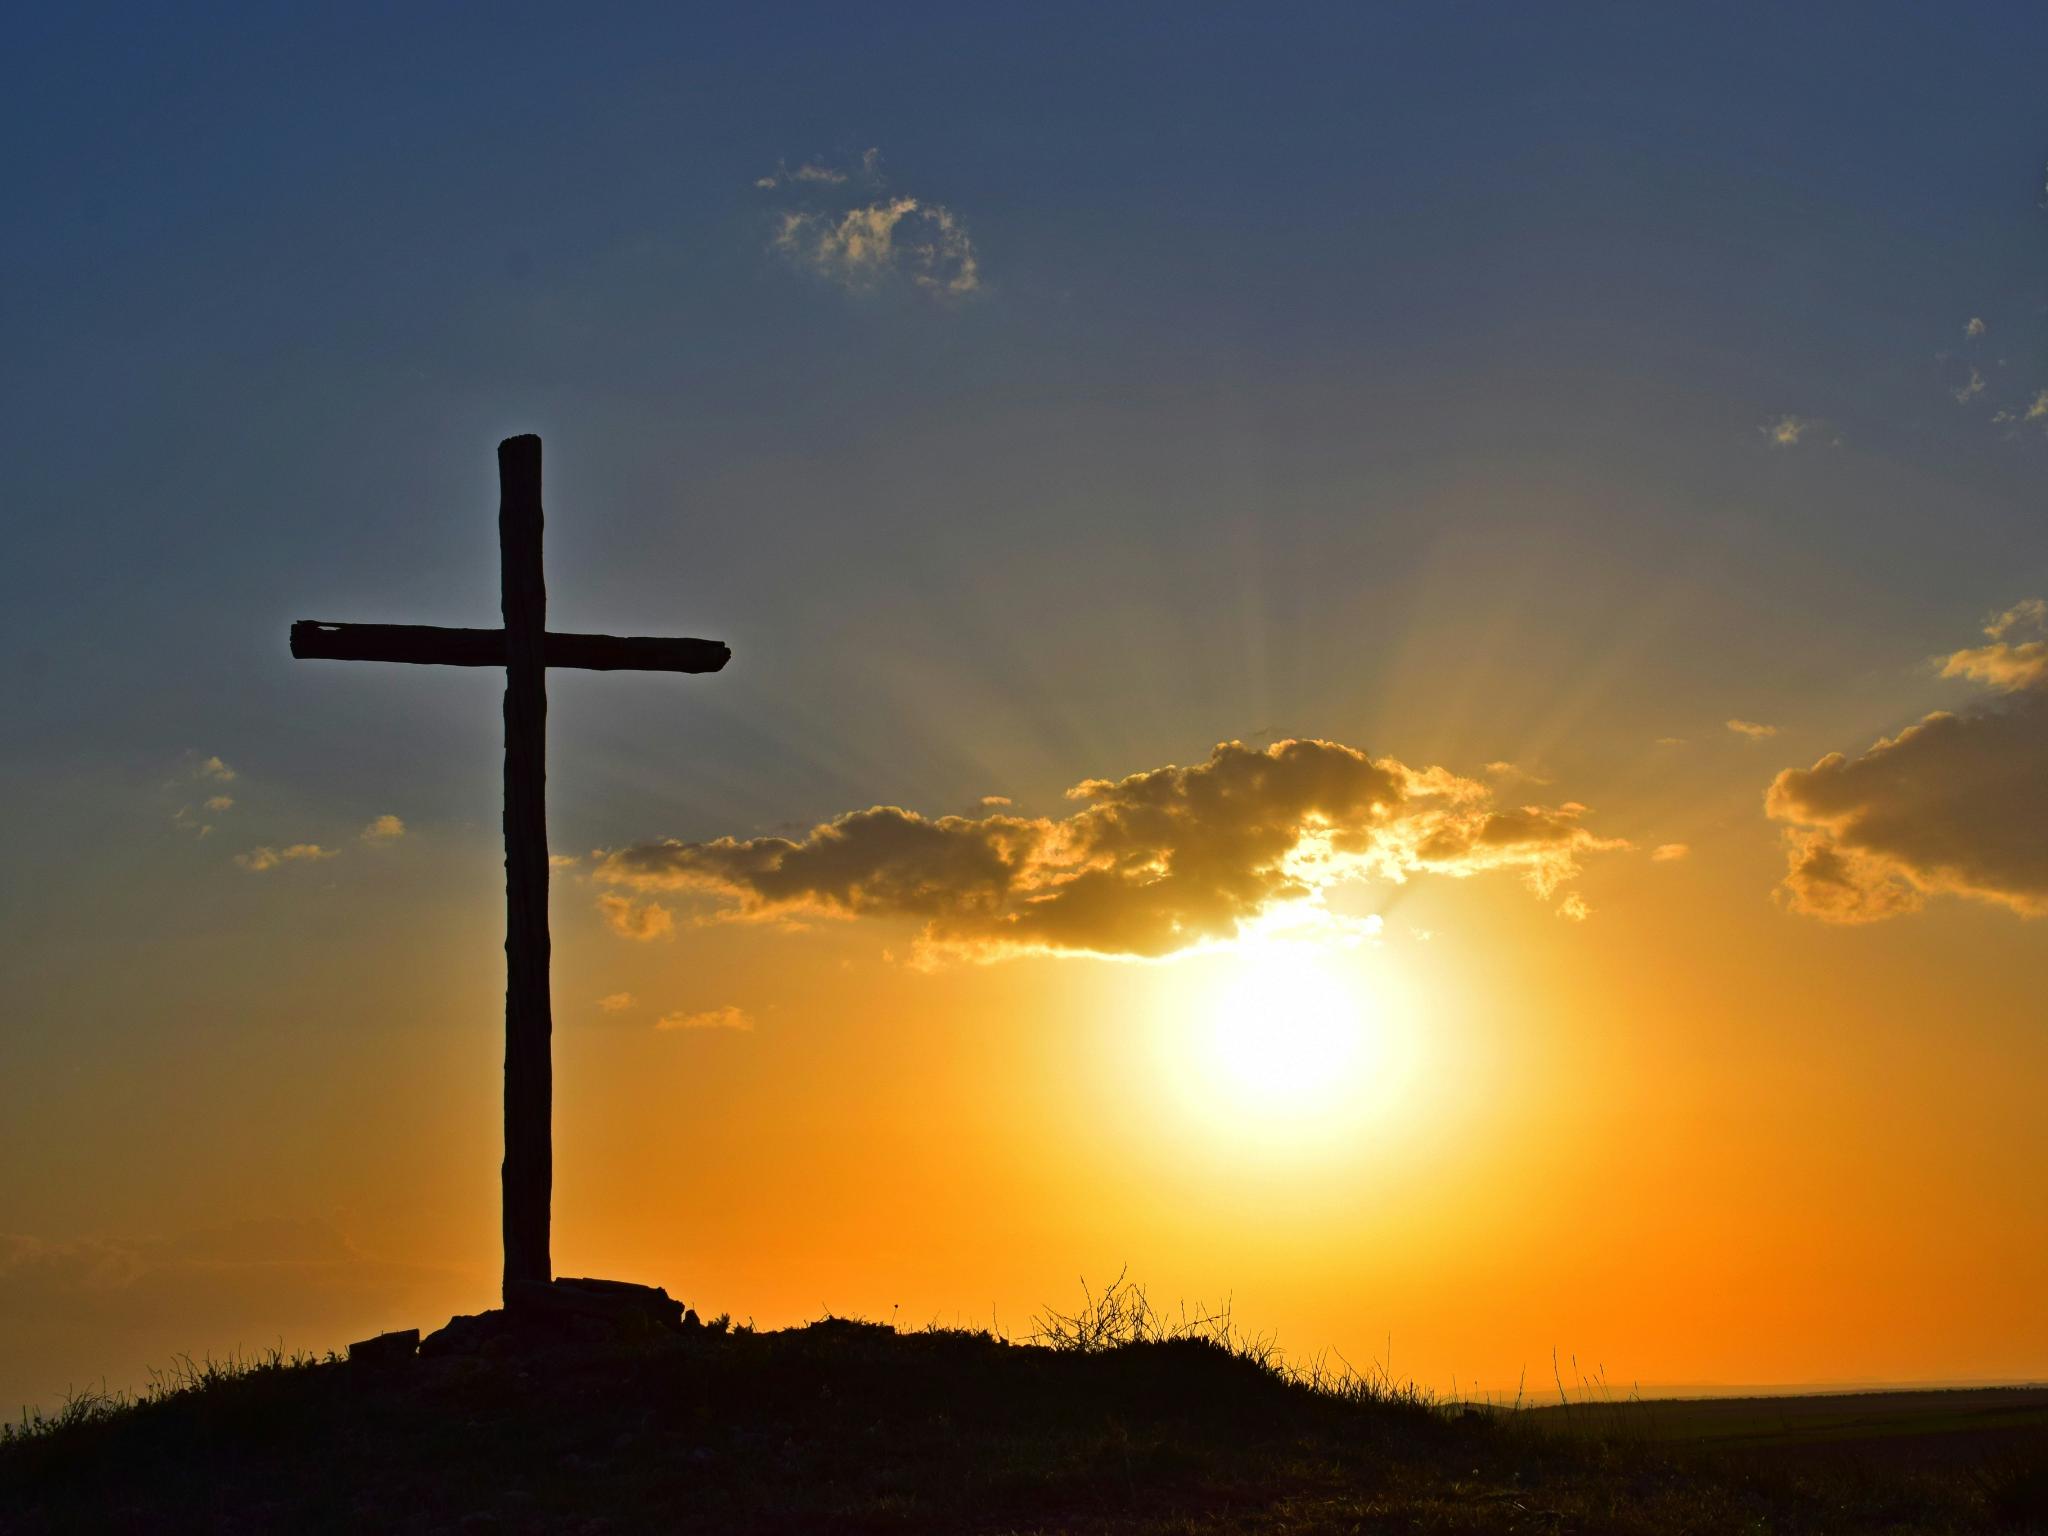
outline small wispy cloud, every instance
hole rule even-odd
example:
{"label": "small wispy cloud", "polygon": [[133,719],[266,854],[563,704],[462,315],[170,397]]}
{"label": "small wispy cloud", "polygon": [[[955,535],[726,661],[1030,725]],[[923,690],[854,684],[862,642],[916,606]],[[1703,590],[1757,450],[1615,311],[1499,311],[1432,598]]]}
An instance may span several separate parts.
{"label": "small wispy cloud", "polygon": [[834,215],[797,211],[784,212],[774,237],[774,246],[799,264],[852,290],[871,289],[890,277],[905,276],[919,288],[956,297],[972,293],[980,287],[978,258],[967,230],[948,209],[899,196]]}
{"label": "small wispy cloud", "polygon": [[1785,414],[1759,428],[1771,446],[1788,449],[1796,446],[1819,425],[1814,419]]}
{"label": "small wispy cloud", "polygon": [[2040,390],[2026,409],[2025,418],[2030,421],[2048,418],[2048,389]]}
{"label": "small wispy cloud", "polygon": [[634,1006],[637,1000],[632,992],[620,991],[605,996],[597,1000],[596,1006],[604,1012],[613,1013],[624,1011]]}
{"label": "small wispy cloud", "polygon": [[844,169],[816,161],[803,162],[791,169],[785,161],[779,161],[773,173],[756,178],[754,184],[757,189],[772,190],[790,183],[830,186],[841,186],[856,178],[871,182],[879,179],[879,149],[870,147],[859,156],[854,169]]}
{"label": "small wispy cloud", "polygon": [[259,846],[244,853],[234,855],[233,862],[245,870],[252,872],[267,872],[288,863],[316,862],[334,858],[338,850],[328,849],[314,843],[298,843],[279,848],[267,845]]}
{"label": "small wispy cloud", "polygon": [[1726,729],[1752,740],[1760,740],[1773,737],[1779,733],[1779,728],[1773,725],[1737,718],[1731,718],[1725,722]]}
{"label": "small wispy cloud", "polygon": [[[207,815],[218,816],[232,809],[236,802],[233,796],[219,792],[207,794],[205,787],[233,782],[238,775],[218,754],[197,758],[188,754],[181,777],[183,794],[204,796],[197,809],[190,799],[171,813],[172,825],[200,840],[211,836],[215,829],[213,824],[205,819]],[[168,787],[179,788],[179,781]]]}
{"label": "small wispy cloud", "polygon": [[1984,632],[1988,638],[1995,640],[2004,639],[2015,630],[2030,629],[2048,629],[2048,599],[2030,598],[2015,604],[1986,622]]}
{"label": "small wispy cloud", "polygon": [[[2035,598],[2024,600],[1987,621],[1982,630],[1992,644],[1959,650],[1944,658],[1941,675],[1946,678],[1967,678],[2007,691],[2038,688],[2048,681],[2048,601]],[[2042,637],[2024,641],[2014,638],[2030,630]]]}
{"label": "small wispy cloud", "polygon": [[[938,298],[961,299],[982,288],[978,250],[963,220],[948,206],[910,195],[883,193],[878,150],[870,149],[861,156],[856,171],[812,162],[756,179],[755,186],[766,191],[799,187],[825,200],[779,211],[770,245],[793,264],[851,291],[870,291],[890,282],[905,282]],[[847,206],[846,193],[859,200]]]}
{"label": "small wispy cloud", "polygon": [[1690,846],[1682,842],[1674,842],[1656,846],[1651,853],[1652,860],[1656,862],[1674,862],[1687,858],[1691,851]]}
{"label": "small wispy cloud", "polygon": [[653,1027],[659,1031],[700,1030],[727,1030],[745,1032],[753,1031],[755,1024],[753,1018],[737,1005],[727,1005],[717,1008],[695,1012],[674,1012],[662,1015]]}
{"label": "small wispy cloud", "polygon": [[1978,317],[1971,317],[1963,328],[1963,332],[1966,338],[1973,339],[1979,339],[1986,335],[1988,328],[1984,320]]}
{"label": "small wispy cloud", "polygon": [[373,844],[387,844],[405,837],[407,829],[401,818],[394,814],[386,813],[373,818],[358,835],[362,841]]}
{"label": "small wispy cloud", "polygon": [[1959,404],[1965,404],[1985,391],[1986,382],[1980,369],[1973,365],[1968,368],[1967,376],[1964,382],[1952,388],[1951,393]]}
{"label": "small wispy cloud", "polygon": [[598,910],[614,933],[635,941],[649,941],[669,934],[673,928],[673,917],[668,909],[654,902],[637,903],[627,897],[607,893],[597,899]]}
{"label": "small wispy cloud", "polygon": [[1556,908],[1556,915],[1560,918],[1574,922],[1583,922],[1589,918],[1592,910],[1583,897],[1577,892],[1569,892]]}

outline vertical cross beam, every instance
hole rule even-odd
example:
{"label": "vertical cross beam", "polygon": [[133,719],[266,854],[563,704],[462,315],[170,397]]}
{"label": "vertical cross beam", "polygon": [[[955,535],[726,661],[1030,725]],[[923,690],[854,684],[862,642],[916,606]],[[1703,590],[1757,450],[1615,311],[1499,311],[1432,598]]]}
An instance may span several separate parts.
{"label": "vertical cross beam", "polygon": [[552,1094],[548,851],[544,807],[546,710],[544,651],[546,595],[542,561],[541,439],[529,434],[504,440],[499,446],[501,583],[506,655],[504,805],[507,893],[506,957],[505,1153],[502,1168],[504,1291],[508,1306],[518,1282],[550,1283],[551,1121]]}

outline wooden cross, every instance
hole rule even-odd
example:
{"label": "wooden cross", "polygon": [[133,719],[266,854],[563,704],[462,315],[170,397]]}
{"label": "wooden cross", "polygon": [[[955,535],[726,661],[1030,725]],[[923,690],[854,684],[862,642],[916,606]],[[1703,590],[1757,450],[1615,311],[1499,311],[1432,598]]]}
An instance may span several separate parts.
{"label": "wooden cross", "polygon": [[525,434],[499,444],[502,629],[296,621],[290,628],[290,653],[297,658],[505,668],[504,840],[507,878],[505,1116],[505,1153],[502,1169],[504,1292],[508,1306],[521,1287],[550,1284],[551,1124],[552,1087],[548,854],[544,806],[546,697],[545,676],[548,667],[700,673],[721,671],[730,657],[729,647],[716,641],[548,632],[542,558],[541,440]]}

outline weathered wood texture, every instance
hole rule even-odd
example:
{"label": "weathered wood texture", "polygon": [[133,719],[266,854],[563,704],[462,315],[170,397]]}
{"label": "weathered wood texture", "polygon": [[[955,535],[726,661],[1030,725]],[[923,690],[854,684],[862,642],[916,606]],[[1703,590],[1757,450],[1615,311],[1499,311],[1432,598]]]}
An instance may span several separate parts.
{"label": "weathered wood texture", "polygon": [[[508,664],[504,630],[414,625],[343,623],[303,620],[290,625],[290,654],[296,658],[501,668]],[[553,668],[711,673],[721,670],[730,658],[730,648],[721,642],[688,638],[623,637],[600,634],[546,632],[543,641],[544,665]]]}
{"label": "weathered wood texture", "polygon": [[544,807],[546,711],[544,646],[546,602],[542,557],[541,441],[536,435],[507,438],[499,445],[501,581],[507,683],[505,694],[504,826],[507,885],[507,993],[505,1082],[505,1154],[502,1170],[505,1297],[508,1303],[518,1284],[550,1281],[551,1125],[552,1091],[548,857]]}

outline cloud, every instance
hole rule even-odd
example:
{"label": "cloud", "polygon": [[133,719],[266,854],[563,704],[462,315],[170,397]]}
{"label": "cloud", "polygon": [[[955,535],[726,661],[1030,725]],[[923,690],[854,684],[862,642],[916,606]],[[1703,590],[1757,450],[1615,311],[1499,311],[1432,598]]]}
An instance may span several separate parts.
{"label": "cloud", "polygon": [[675,1012],[662,1015],[653,1026],[660,1031],[719,1029],[745,1032],[754,1030],[755,1024],[751,1016],[736,1006],[729,1005],[695,1013]]}
{"label": "cloud", "polygon": [[783,212],[773,238],[774,247],[799,264],[854,291],[874,288],[890,277],[901,276],[929,291],[959,298],[980,288],[979,261],[967,229],[948,208],[899,195],[833,215],[800,210]]}
{"label": "cloud", "polygon": [[1556,914],[1559,918],[1574,922],[1584,922],[1591,914],[1591,910],[1581,894],[1575,891],[1567,894],[1556,910]]}
{"label": "cloud", "polygon": [[601,1010],[607,1012],[619,1012],[633,1007],[637,1001],[633,993],[623,991],[610,994],[598,1000],[596,1006]]}
{"label": "cloud", "polygon": [[1954,388],[1950,391],[1959,404],[1965,404],[1985,390],[1986,382],[1979,368],[1973,365],[1968,368],[1967,380]]}
{"label": "cloud", "polygon": [[947,206],[904,194],[873,195],[880,182],[878,150],[864,152],[857,173],[818,164],[806,164],[757,179],[755,186],[768,190],[794,185],[837,190],[857,181],[867,187],[867,194],[849,207],[843,198],[779,211],[770,245],[793,263],[851,291],[869,291],[891,282],[903,282],[939,297],[961,299],[981,289],[979,256],[965,223]]}
{"label": "cloud", "polygon": [[992,794],[979,797],[978,804],[983,808],[995,808],[1008,807],[1013,804],[1011,797]]}
{"label": "cloud", "polygon": [[551,854],[548,861],[550,869],[560,869],[576,866],[580,861],[577,855]]}
{"label": "cloud", "polygon": [[754,184],[757,189],[770,190],[789,183],[835,186],[844,185],[856,177],[871,182],[879,179],[879,148],[869,148],[858,157],[857,167],[851,171],[819,162],[805,162],[792,169],[783,161],[778,161],[776,172],[756,178]]}
{"label": "cloud", "polygon": [[754,184],[757,188],[772,189],[786,182],[840,185],[849,179],[847,173],[815,163],[804,163],[792,170],[785,167],[779,168],[777,173],[757,178]]}
{"label": "cloud", "polygon": [[672,913],[666,908],[652,902],[637,904],[629,898],[613,894],[598,897],[597,906],[608,925],[620,936],[638,941],[648,941],[669,934],[673,926]]}
{"label": "cloud", "polygon": [[2038,638],[2016,643],[2007,637],[2032,630],[2048,636],[2048,601],[2028,598],[1987,621],[1983,631],[1992,644],[1959,650],[1944,658],[1941,675],[1946,678],[1962,678],[1982,682],[2004,691],[2037,688],[2048,682],[2048,639]]}
{"label": "cloud", "polygon": [[250,872],[265,872],[286,863],[301,862],[315,862],[335,857],[337,850],[327,849],[315,843],[297,843],[280,849],[266,845],[233,856],[234,863]]}
{"label": "cloud", "polygon": [[2048,600],[2034,598],[2023,600],[1990,619],[1984,626],[1984,634],[1997,641],[2015,630],[2034,629],[2048,630]]}
{"label": "cloud", "polygon": [[363,828],[359,835],[362,840],[373,844],[394,842],[405,836],[407,830],[402,820],[394,814],[385,813],[376,817]]}
{"label": "cloud", "polygon": [[1819,425],[1815,420],[1788,414],[1780,417],[1773,423],[1768,423],[1759,429],[1772,446],[1783,448],[1797,447],[1803,437]]}
{"label": "cloud", "polygon": [[726,920],[783,921],[810,917],[910,919],[922,924],[921,960],[1061,953],[1156,959],[1288,923],[1367,932],[1328,907],[1328,893],[1350,882],[1402,883],[1420,876],[1514,875],[1546,899],[1577,875],[1584,855],[1628,846],[1582,826],[1583,804],[1501,806],[1489,786],[1436,767],[1418,770],[1335,742],[1289,739],[1258,749],[1227,741],[1194,766],[1165,766],[1116,780],[1089,779],[1066,792],[1075,809],[1063,817],[1024,817],[999,808],[983,815],[928,817],[891,805],[842,814],[799,837],[650,842],[611,852],[596,866],[595,879],[633,891],[684,893]]}
{"label": "cloud", "polygon": [[1981,318],[1973,317],[1966,324],[1963,330],[1966,337],[1972,339],[1982,338],[1987,332],[1987,325]]}
{"label": "cloud", "polygon": [[2024,418],[2030,421],[2048,418],[2048,389],[2042,389],[2035,397],[2026,410]]}
{"label": "cloud", "polygon": [[1675,736],[1664,736],[1655,739],[1654,744],[1661,747],[1674,747],[1686,745],[1686,738]]}
{"label": "cloud", "polygon": [[1736,718],[1731,718],[1725,722],[1726,728],[1730,731],[1753,740],[1760,740],[1772,737],[1778,734],[1778,727],[1757,722]]}
{"label": "cloud", "polygon": [[1552,783],[1552,779],[1537,774],[1508,761],[1495,761],[1484,764],[1484,773],[1503,785],[1524,783],[1539,786],[1546,786]]}
{"label": "cloud", "polygon": [[[1781,899],[1796,913],[1841,925],[1876,921],[1919,909],[1925,897],[1900,867],[1819,832],[1788,833],[1788,873],[1778,889]],[[1781,803],[1774,803],[1770,815],[1784,815]]]}
{"label": "cloud", "polygon": [[[225,784],[235,780],[238,774],[217,755],[195,760],[188,755],[185,772],[189,780],[215,784]],[[199,839],[207,838],[216,830],[189,802],[178,807],[171,815],[172,824],[180,830],[189,832]],[[234,798],[226,793],[211,793],[203,798],[203,812],[218,815],[232,809],[235,804]]]}
{"label": "cloud", "polygon": [[1654,862],[1670,862],[1682,860],[1688,857],[1691,851],[1690,846],[1682,841],[1657,845],[1650,854]]}
{"label": "cloud", "polygon": [[1832,752],[1807,769],[1785,769],[1766,792],[1766,814],[1787,824],[1788,870],[1780,895],[1795,912],[1842,924],[1876,921],[1920,909],[1933,895],[1953,894],[1993,903],[2028,917],[2048,914],[2048,659],[2039,640],[2014,645],[2007,637],[2023,627],[2048,627],[2048,606],[2032,601],[2015,606],[1985,626],[1994,643],[1952,654],[1942,674],[1988,684],[1999,692],[1964,712],[1936,712],[1854,757]]}

